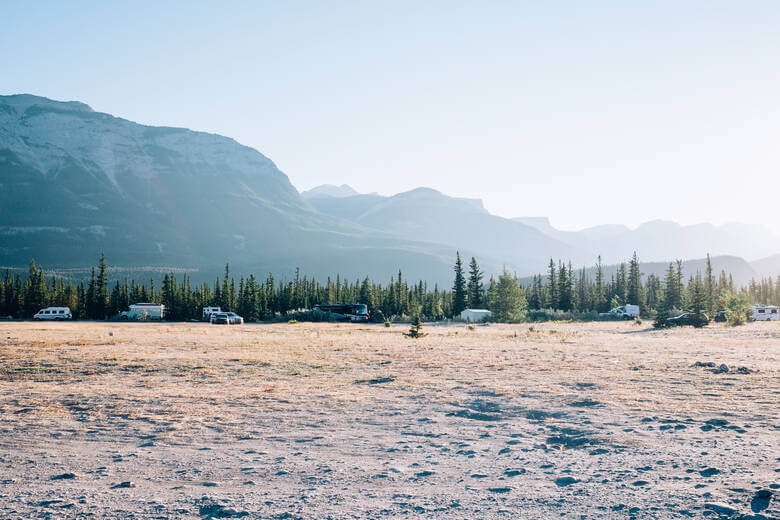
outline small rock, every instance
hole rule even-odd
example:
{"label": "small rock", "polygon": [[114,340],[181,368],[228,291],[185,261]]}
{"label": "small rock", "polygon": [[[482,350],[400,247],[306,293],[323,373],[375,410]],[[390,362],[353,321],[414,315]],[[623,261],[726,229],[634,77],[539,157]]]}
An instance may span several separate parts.
{"label": "small rock", "polygon": [[736,514],[737,510],[725,504],[719,503],[709,502],[711,503],[705,503],[704,507],[722,515],[728,515],[728,516]]}
{"label": "small rock", "polygon": [[131,481],[124,481],[122,482],[111,486],[111,489],[128,488],[134,488],[135,484]]}
{"label": "small rock", "polygon": [[700,475],[703,477],[708,478],[712,476],[716,475],[720,473],[720,470],[719,470],[715,468],[707,468],[707,469],[699,471]]}
{"label": "small rock", "polygon": [[729,372],[729,368],[726,364],[722,364],[717,368],[712,371],[714,374],[727,373]]}
{"label": "small rock", "polygon": [[557,486],[562,487],[563,487],[579,482],[579,480],[569,476],[565,477],[561,477],[556,479],[555,482]]}
{"label": "small rock", "polygon": [[55,475],[51,477],[50,476],[50,480],[59,480],[74,479],[76,478],[76,474],[72,473],[62,473],[64,474]]}
{"label": "small rock", "polygon": [[697,367],[715,368],[715,363],[713,362],[706,362],[697,361],[691,366]]}

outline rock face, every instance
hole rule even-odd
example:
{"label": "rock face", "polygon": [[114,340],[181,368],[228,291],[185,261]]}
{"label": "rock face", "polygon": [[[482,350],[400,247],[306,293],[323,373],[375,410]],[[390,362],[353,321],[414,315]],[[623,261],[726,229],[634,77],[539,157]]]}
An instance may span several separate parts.
{"label": "rock face", "polygon": [[[312,274],[350,273],[385,277],[402,266],[416,276],[430,276],[439,271],[445,272],[451,251],[432,254],[432,247],[399,240],[314,211],[301,197],[286,177],[266,156],[223,136],[175,128],[145,126],[98,112],[79,102],[60,102],[29,95],[0,96],[0,265],[24,265],[32,258],[43,264],[63,267],[93,265],[101,250],[111,261],[136,266],[216,267],[226,262],[261,273],[267,270],[282,274],[298,266]],[[358,262],[351,253],[357,247],[366,253]]]}

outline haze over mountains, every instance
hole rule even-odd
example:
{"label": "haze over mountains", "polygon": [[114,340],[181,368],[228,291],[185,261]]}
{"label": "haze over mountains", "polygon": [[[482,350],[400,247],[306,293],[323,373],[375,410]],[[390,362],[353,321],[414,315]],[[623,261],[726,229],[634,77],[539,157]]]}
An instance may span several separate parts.
{"label": "haze over mountains", "polygon": [[[49,267],[79,267],[93,264],[102,249],[112,263],[129,266],[163,266],[197,268],[204,277],[217,273],[229,261],[237,271],[286,275],[296,268],[319,277],[339,273],[352,277],[369,276],[383,280],[401,268],[408,277],[449,284],[452,260],[457,249],[465,256],[477,256],[487,272],[496,272],[503,264],[523,275],[543,271],[550,257],[569,259],[576,265],[591,265],[599,253],[607,264],[626,259],[637,249],[642,261],[701,258],[707,253],[758,260],[780,252],[780,239],[762,227],[738,224],[685,226],[655,220],[632,230],[618,224],[571,232],[555,230],[545,218],[507,219],[488,213],[479,199],[449,197],[431,188],[420,188],[388,197],[375,194],[360,194],[348,186],[323,185],[300,194],[269,158],[226,137],[178,128],[145,126],[93,110],[83,103],[54,101],[31,95],[0,96],[0,265],[23,266],[32,258]],[[758,261],[746,271],[763,274],[780,272],[780,257]]]}

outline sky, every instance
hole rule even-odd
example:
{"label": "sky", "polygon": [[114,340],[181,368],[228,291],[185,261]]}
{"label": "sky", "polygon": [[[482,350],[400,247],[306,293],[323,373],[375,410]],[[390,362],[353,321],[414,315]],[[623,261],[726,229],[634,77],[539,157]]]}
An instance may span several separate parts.
{"label": "sky", "polygon": [[348,184],[362,192],[396,193],[425,185],[450,195],[481,198],[490,212],[503,216],[549,216],[554,226],[572,230],[605,223],[637,224],[660,218],[685,223],[738,221],[764,224],[780,234],[780,1],[539,2],[535,1],[249,2],[28,2],[7,0],[0,4],[0,94],[30,93],[61,100],[82,100],[94,109],[145,124],[185,127],[229,136],[269,156],[300,191],[325,183]]}

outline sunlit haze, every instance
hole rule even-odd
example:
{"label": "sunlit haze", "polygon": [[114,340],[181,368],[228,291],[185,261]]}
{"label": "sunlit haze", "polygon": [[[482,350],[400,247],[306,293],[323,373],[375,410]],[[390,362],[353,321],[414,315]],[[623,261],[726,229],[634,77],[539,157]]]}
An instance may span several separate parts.
{"label": "sunlit haze", "polygon": [[561,229],[576,229],[604,223],[636,224],[658,218],[688,223],[760,222],[780,233],[777,208],[780,168],[780,2],[685,2],[561,2],[554,4],[534,2],[457,3],[453,2],[332,3],[314,2],[146,3],[7,2],[0,6],[0,65],[2,94],[31,93],[61,100],[80,100],[97,110],[146,124],[184,127],[230,136],[270,157],[301,191],[324,183],[351,185],[360,192],[391,194],[421,186],[430,186],[450,195],[482,198],[490,211],[503,216],[547,216]]}

